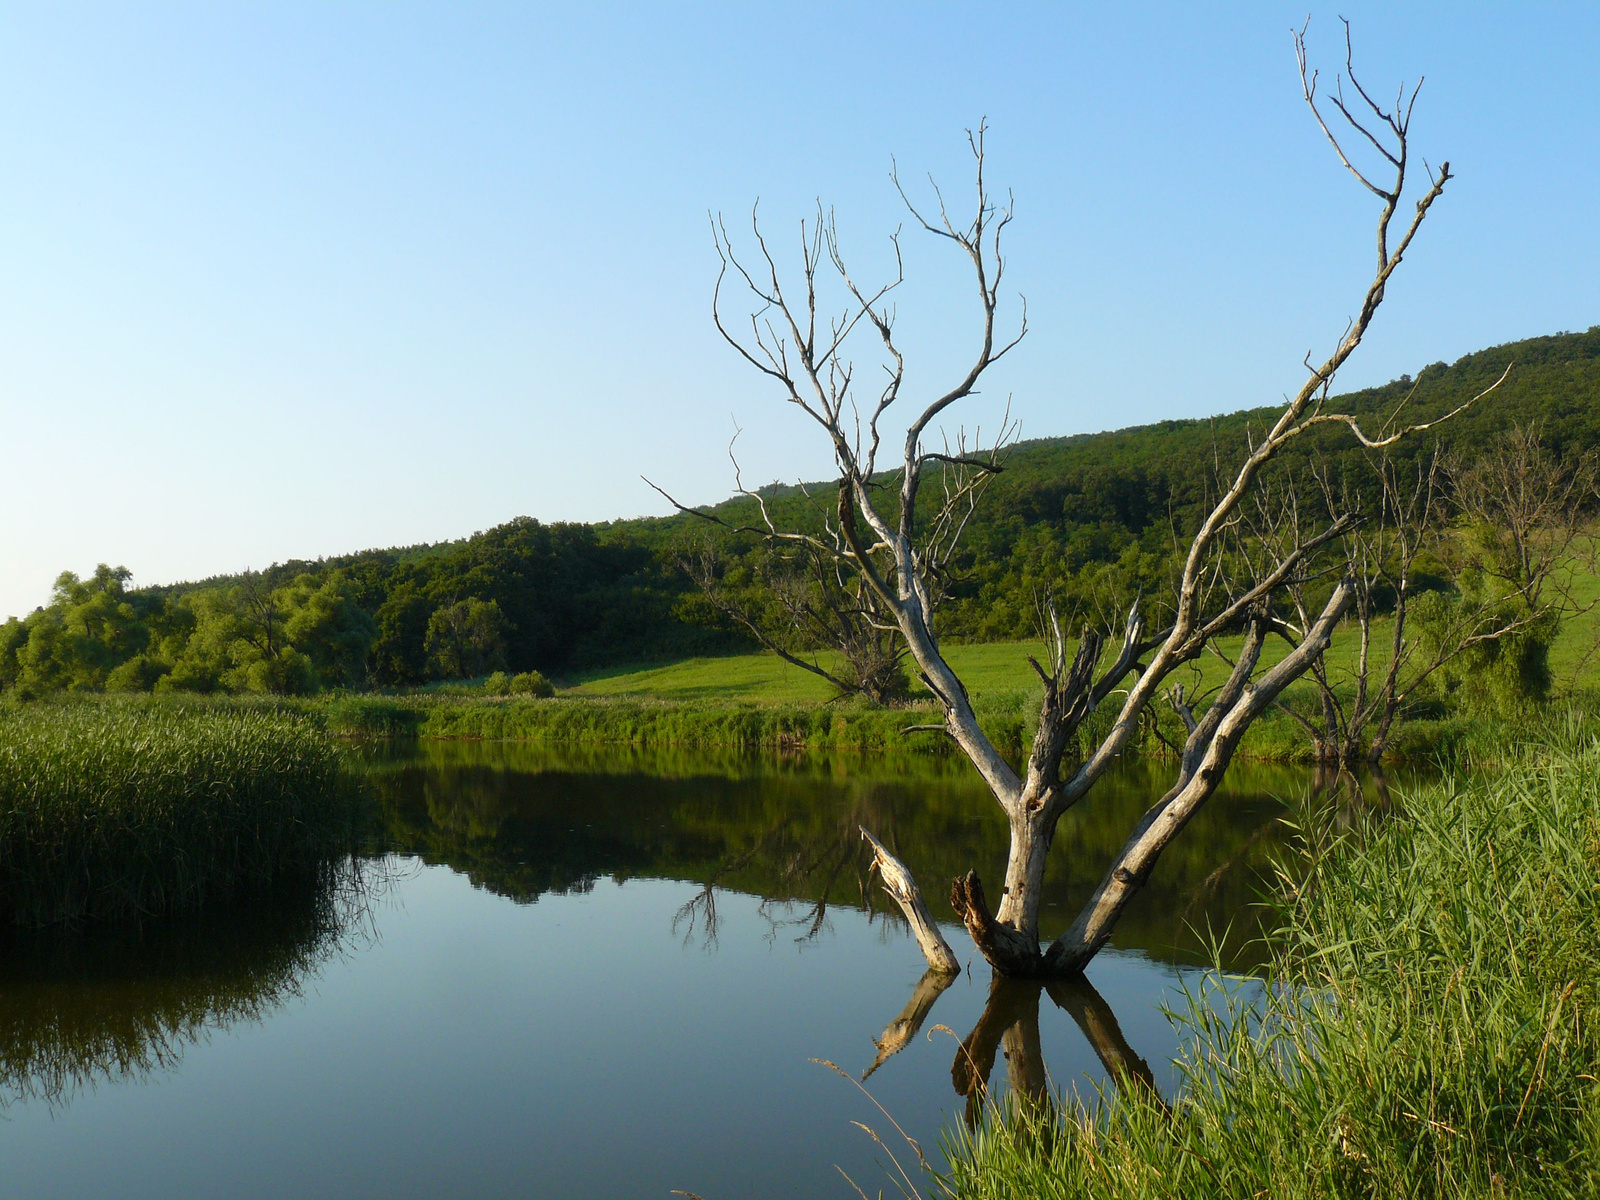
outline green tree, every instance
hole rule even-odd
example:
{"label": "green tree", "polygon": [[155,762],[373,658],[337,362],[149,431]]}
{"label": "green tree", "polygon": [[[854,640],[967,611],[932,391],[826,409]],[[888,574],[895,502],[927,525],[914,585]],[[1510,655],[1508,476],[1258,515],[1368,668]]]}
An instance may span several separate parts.
{"label": "green tree", "polygon": [[496,602],[470,597],[434,611],[428,622],[426,645],[430,660],[439,676],[449,678],[464,678],[476,676],[504,666],[504,639],[510,628]]}
{"label": "green tree", "polygon": [[311,658],[292,644],[288,628],[293,615],[287,608],[286,597],[278,595],[258,576],[249,576],[243,584],[230,588],[214,588],[190,594],[180,601],[192,611],[193,629],[171,672],[159,680],[158,690],[206,692],[217,691],[304,694],[316,688],[316,673]]}
{"label": "green tree", "polygon": [[397,586],[375,613],[376,633],[368,655],[371,675],[382,682],[394,684],[415,684],[427,679],[428,667],[427,641],[429,622],[437,606],[410,580]]}
{"label": "green tree", "polygon": [[125,586],[132,574],[124,567],[113,568],[101,563],[87,581],[68,570],[57,577],[49,606],[36,610],[8,635],[15,664],[15,685],[22,696],[38,696],[64,690],[91,691],[102,689],[111,670],[144,649],[149,639],[149,630]]}
{"label": "green tree", "polygon": [[309,659],[321,685],[351,687],[364,683],[367,675],[367,659],[377,631],[374,619],[354,600],[343,572],[335,572],[320,583],[309,574],[302,575],[277,594],[285,614],[284,631],[292,648]]}

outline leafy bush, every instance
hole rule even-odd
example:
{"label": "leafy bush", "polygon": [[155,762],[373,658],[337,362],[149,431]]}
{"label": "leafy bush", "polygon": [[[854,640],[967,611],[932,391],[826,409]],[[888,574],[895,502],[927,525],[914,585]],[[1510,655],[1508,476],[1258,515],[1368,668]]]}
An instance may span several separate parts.
{"label": "leafy bush", "polygon": [[508,690],[510,694],[533,696],[539,698],[548,698],[554,696],[555,689],[548,679],[537,670],[516,674],[510,681]]}

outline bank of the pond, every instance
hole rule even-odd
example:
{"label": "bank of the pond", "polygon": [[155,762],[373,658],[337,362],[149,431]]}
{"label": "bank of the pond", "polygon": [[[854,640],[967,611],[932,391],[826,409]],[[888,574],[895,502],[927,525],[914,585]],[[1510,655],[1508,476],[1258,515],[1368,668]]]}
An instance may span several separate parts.
{"label": "bank of the pond", "polygon": [[[932,704],[880,709],[857,703],[757,703],[726,699],[696,701],[576,697],[542,699],[421,693],[394,695],[349,694],[292,703],[320,719],[336,736],[397,736],[702,749],[842,751],[891,750],[945,755],[953,750],[949,739],[925,728],[940,721]],[[1405,722],[1392,742],[1386,762],[1432,765],[1442,761],[1499,762],[1520,743],[1539,738],[1552,720],[1586,719],[1592,704],[1575,711],[1564,708],[1515,721],[1469,716]],[[1017,759],[1030,744],[1037,721],[1035,697],[1021,693],[1002,693],[979,698],[975,705],[983,726],[1003,753]],[[1299,726],[1285,714],[1273,710],[1250,728],[1237,757],[1260,762],[1303,763],[1311,761],[1311,744]],[[1113,715],[1109,706],[1084,724],[1085,741],[1101,734]],[[1162,753],[1163,743],[1145,729],[1130,749]],[[1182,741],[1175,714],[1156,713],[1173,726],[1165,731],[1169,741]]]}
{"label": "bank of the pond", "polygon": [[947,1187],[962,1200],[1166,1197],[1568,1197],[1600,1195],[1600,795],[1600,747],[1534,755],[1493,782],[1432,786],[1406,797],[1399,813],[1335,844],[1289,903],[1267,997],[1253,1014],[1235,997],[1226,1019],[1197,1004],[1194,1048],[1180,1064],[1185,1083],[1180,1101],[1170,1108],[1144,1091],[1112,1095],[1095,1108],[1024,1109],[1016,1105],[955,1145]]}
{"label": "bank of the pond", "polygon": [[[329,732],[349,736],[412,736],[584,744],[790,750],[904,750],[940,753],[947,749],[946,739],[936,732],[906,733],[908,727],[938,721],[931,708],[876,708],[853,704],[768,704],[595,699],[475,698],[425,695],[388,697],[348,696],[327,701],[323,707]],[[985,725],[1002,749],[1020,750],[1029,729],[1020,710],[997,707],[983,713]]]}
{"label": "bank of the pond", "polygon": [[337,746],[305,716],[258,707],[103,702],[66,705],[24,706],[0,710],[0,923],[36,926],[83,918],[131,917],[189,906],[297,871],[315,871],[328,856],[348,852],[356,837],[361,808]]}

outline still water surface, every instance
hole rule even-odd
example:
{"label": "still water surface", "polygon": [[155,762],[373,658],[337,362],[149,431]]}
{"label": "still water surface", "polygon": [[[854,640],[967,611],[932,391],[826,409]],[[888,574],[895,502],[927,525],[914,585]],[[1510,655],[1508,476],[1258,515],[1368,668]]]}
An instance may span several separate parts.
{"label": "still water surface", "polygon": [[[1195,930],[1232,923],[1231,966],[1248,967],[1250,924],[1238,920],[1281,833],[1278,799],[1305,791],[1304,775],[1242,766],[1167,854],[1139,905],[1089,971],[1090,988],[992,988],[983,963],[942,991],[925,980],[918,950],[866,878],[856,827],[864,823],[901,854],[948,922],[942,883],[970,867],[999,878],[1005,824],[968,767],[931,760],[566,752],[521,744],[430,743],[366,753],[369,778],[381,800],[389,853],[364,865],[364,893],[306,882],[233,906],[129,929],[6,938],[0,951],[0,1197],[663,1197],[680,1188],[711,1199],[854,1196],[841,1170],[877,1195],[893,1165],[852,1120],[893,1132],[860,1090],[813,1059],[830,1059],[866,1085],[937,1163],[940,1131],[958,1126],[984,1073],[994,1086],[1104,1087],[1110,1068],[1169,1089],[1177,1033],[1160,1010],[1200,983],[1206,958]],[[1047,933],[1064,927],[1134,818],[1162,788],[1159,775],[1130,763],[1063,821],[1048,882]]]}

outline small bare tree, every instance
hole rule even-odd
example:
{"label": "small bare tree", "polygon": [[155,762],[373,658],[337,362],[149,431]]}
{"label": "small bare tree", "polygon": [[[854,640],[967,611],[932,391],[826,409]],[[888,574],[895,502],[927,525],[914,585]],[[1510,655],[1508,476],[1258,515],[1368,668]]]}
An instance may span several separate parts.
{"label": "small bare tree", "polygon": [[[726,561],[713,546],[688,547],[676,556],[676,566],[699,587],[704,598],[727,622],[743,628],[761,645],[785,661],[826,681],[842,696],[861,695],[879,705],[907,697],[909,684],[903,666],[905,650],[879,610],[878,600],[857,574],[846,570],[836,555],[823,556],[808,546],[780,546],[753,554],[754,586],[741,589],[729,585]],[[826,666],[819,651],[832,651],[837,661]]]}
{"label": "small bare tree", "polygon": [[[1580,593],[1579,583],[1593,574],[1596,546],[1592,525],[1598,467],[1592,454],[1560,459],[1545,449],[1537,429],[1517,427],[1477,457],[1447,456],[1438,445],[1406,472],[1388,456],[1374,455],[1371,466],[1379,489],[1377,514],[1344,537],[1345,569],[1356,590],[1352,610],[1359,638],[1354,661],[1342,668],[1324,659],[1313,665],[1315,706],[1285,701],[1279,704],[1309,734],[1319,764],[1344,769],[1380,762],[1406,709],[1434,678],[1470,654],[1529,634],[1547,638],[1560,623],[1594,604]],[[1424,552],[1453,566],[1455,595],[1433,594],[1418,611],[1417,564]],[[1328,513],[1356,507],[1348,489],[1335,486],[1326,470],[1316,475]],[[1387,617],[1386,662],[1372,647],[1376,622]],[[1291,588],[1295,608],[1305,619],[1305,588]],[[1461,531],[1453,515],[1463,516],[1471,527]]]}
{"label": "small bare tree", "polygon": [[[1119,640],[1086,630],[1072,652],[1058,620],[1051,623],[1048,665],[1034,664],[1044,684],[1036,734],[1020,773],[1008,763],[982,728],[965,687],[942,653],[934,624],[939,581],[979,479],[998,465],[993,449],[929,451],[923,438],[1026,334],[1026,314],[1008,339],[998,333],[1003,233],[1013,216],[988,190],[983,126],[968,136],[977,178],[971,217],[958,224],[935,185],[936,212],[926,217],[894,180],[916,223],[960,252],[971,268],[980,310],[977,351],[966,371],[947,389],[928,398],[905,429],[898,461],[880,468],[879,455],[906,378],[887,298],[904,274],[871,291],[858,286],[845,261],[831,214],[802,229],[801,284],[791,294],[758,223],[752,218],[753,258],[741,258],[721,221],[713,226],[721,263],[713,307],[717,327],[738,353],[813,423],[830,443],[839,479],[833,516],[823,534],[777,528],[761,505],[759,534],[830,554],[864,581],[896,628],[942,714],[941,728],[969,758],[1010,820],[1010,851],[999,907],[992,910],[975,872],[955,881],[951,901],[981,953],[1003,976],[1075,976],[1102,947],[1166,847],[1216,790],[1246,729],[1320,657],[1354,596],[1350,580],[1339,580],[1318,612],[1297,629],[1275,616],[1274,605],[1315,552],[1354,526],[1348,513],[1254,561],[1227,552],[1262,469],[1311,428],[1342,423],[1368,448],[1378,449],[1437,422],[1421,423],[1369,438],[1353,415],[1329,407],[1334,375],[1361,343],[1394,274],[1450,175],[1448,163],[1431,173],[1408,221],[1392,230],[1410,175],[1409,127],[1416,89],[1387,111],[1351,74],[1348,67],[1330,106],[1383,163],[1384,184],[1359,168],[1324,117],[1301,33],[1294,38],[1306,103],[1343,164],[1379,202],[1376,269],[1356,315],[1323,362],[1306,357],[1307,378],[1270,427],[1261,433],[1197,527],[1183,556],[1170,625],[1152,632],[1137,603],[1127,612]],[[1174,671],[1196,659],[1221,636],[1244,633],[1227,681],[1189,730],[1171,785],[1138,822],[1071,928],[1046,948],[1039,940],[1039,918],[1047,856],[1060,816],[1087,797],[1135,736]],[[956,961],[904,866],[875,843],[876,861],[933,967],[949,969]],[[883,384],[858,408],[855,335],[872,336],[880,353]],[[1084,753],[1069,758],[1086,717],[1115,694],[1123,698],[1105,734]],[[754,303],[747,324],[735,330],[724,320],[725,292],[737,282]],[[938,464],[962,473],[937,501],[923,495],[929,468]],[[1293,647],[1270,668],[1260,664],[1268,634],[1287,635]],[[819,298],[819,276],[829,273],[839,289],[839,302]]]}
{"label": "small bare tree", "polygon": [[1593,523],[1600,490],[1600,459],[1592,450],[1559,457],[1546,446],[1540,427],[1516,425],[1485,452],[1470,461],[1459,457],[1448,464],[1456,505],[1473,526],[1475,541],[1467,565],[1493,581],[1497,592],[1533,612],[1554,610],[1568,615],[1592,604],[1578,593],[1579,585],[1594,574],[1597,544]]}
{"label": "small bare tree", "polygon": [[[1473,645],[1515,632],[1515,623],[1488,619],[1478,610],[1459,609],[1437,627],[1424,650],[1409,625],[1419,557],[1439,545],[1447,530],[1442,449],[1436,444],[1407,470],[1386,454],[1371,455],[1370,466],[1378,491],[1377,511],[1341,538],[1342,568],[1354,591],[1351,610],[1357,636],[1354,660],[1344,667],[1325,656],[1313,663],[1309,676],[1316,690],[1312,702],[1282,699],[1278,706],[1308,734],[1317,764],[1340,771],[1380,762],[1409,700],[1437,671]],[[1324,464],[1312,469],[1325,513],[1356,512],[1362,506],[1347,482],[1337,485]],[[1289,588],[1290,603],[1302,624],[1309,619],[1308,583],[1298,579]],[[1373,639],[1385,614],[1389,620],[1386,663]]]}

